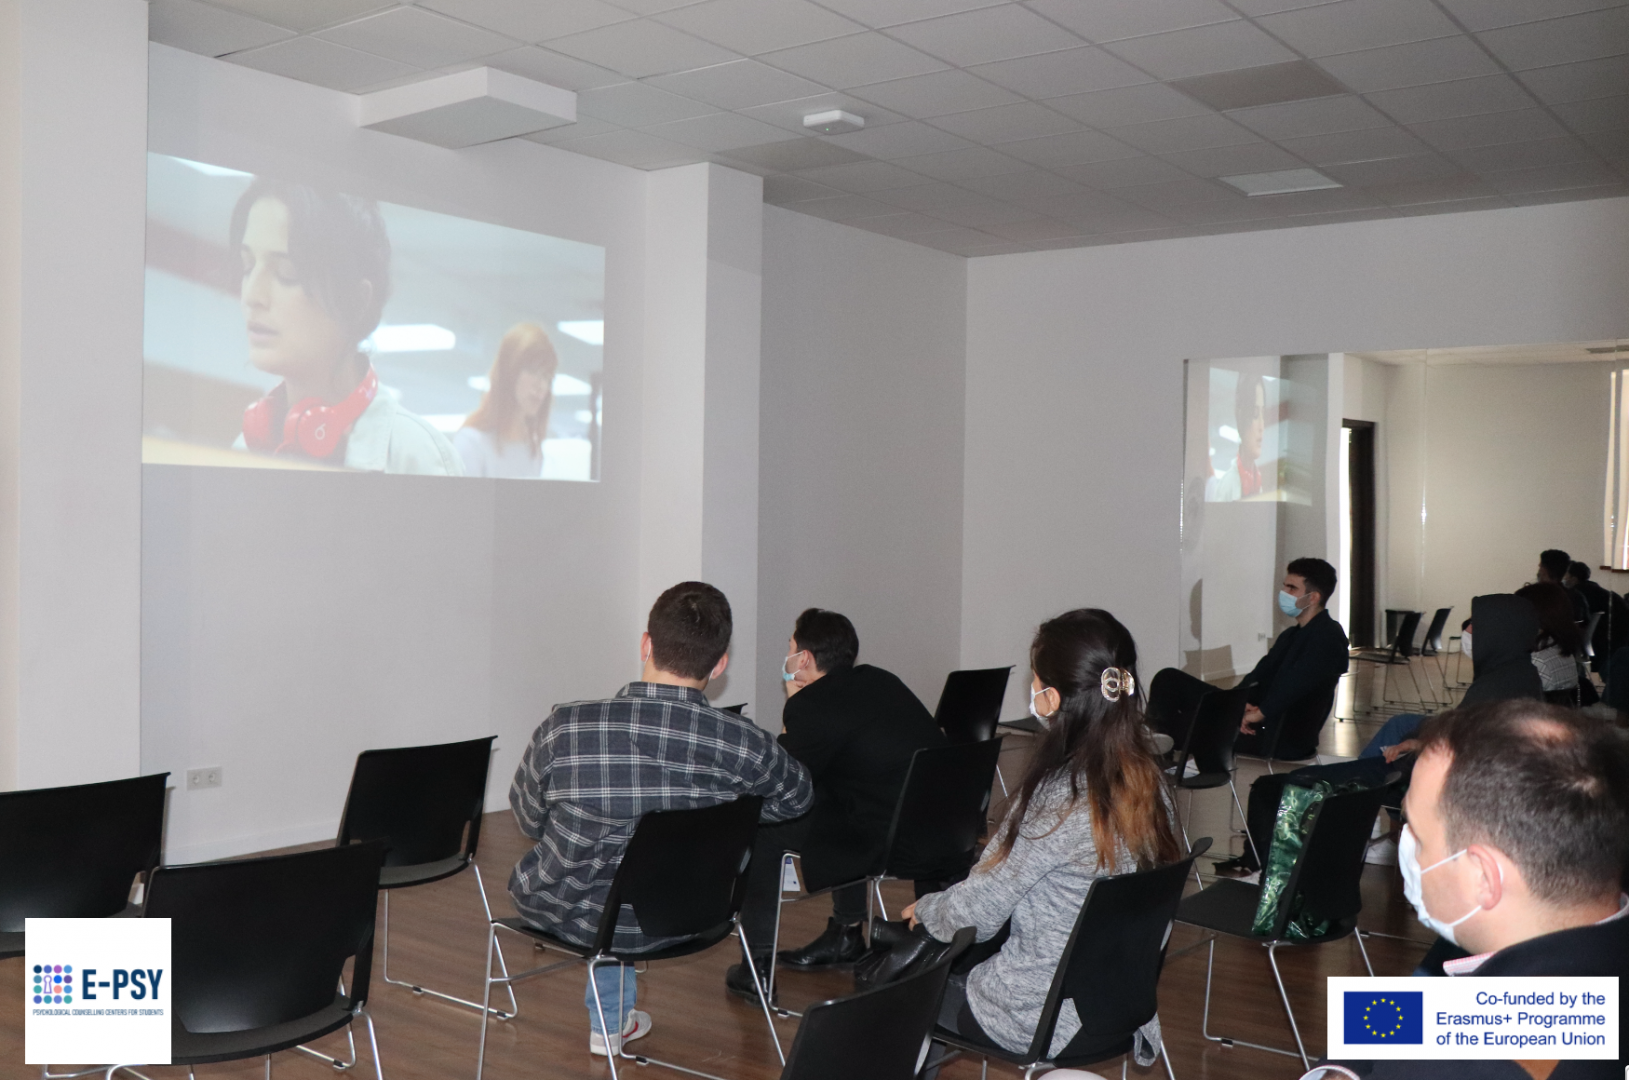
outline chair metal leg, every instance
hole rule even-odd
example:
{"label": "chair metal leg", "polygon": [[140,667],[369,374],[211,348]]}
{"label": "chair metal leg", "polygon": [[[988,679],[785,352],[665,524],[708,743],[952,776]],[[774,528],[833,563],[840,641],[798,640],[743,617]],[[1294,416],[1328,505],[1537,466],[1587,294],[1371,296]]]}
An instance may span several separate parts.
{"label": "chair metal leg", "polygon": [[1168,1080],[1175,1080],[1174,1072],[1167,1048],[1162,1037],[1160,1052],[1160,1057],[1164,1063],[1168,1078]]}
{"label": "chair metal leg", "polygon": [[1370,977],[1374,977],[1374,972],[1363,941],[1363,931],[1354,929],[1354,936],[1357,940],[1357,943],[1367,971]]}
{"label": "chair metal leg", "polygon": [[[392,978],[389,973],[389,934],[390,890],[381,890],[383,898],[382,941],[382,979],[388,983],[409,988],[415,995],[428,995],[473,1009],[482,1007],[475,1002],[406,981]],[[477,865],[471,863],[487,922],[491,924],[492,914],[484,888],[484,883]],[[510,1012],[493,1009],[493,1013],[499,1020],[511,1020],[518,1012],[518,1005],[512,986],[505,984],[510,1000]],[[508,976],[505,960],[499,945],[497,955],[500,970]]]}
{"label": "chair metal leg", "polygon": [[888,920],[888,914],[885,902],[882,895],[880,887],[882,878],[872,878],[871,883],[872,887],[875,892],[877,908],[884,920]]}
{"label": "chair metal leg", "polygon": [[1245,835],[1258,866],[1264,868],[1265,864],[1257,847],[1254,838],[1250,833],[1247,815],[1239,799],[1233,777],[1230,773],[1229,782],[1229,787],[1234,806],[1238,811],[1241,820],[1245,826]]}
{"label": "chair metal leg", "polygon": [[776,912],[767,975],[768,997],[773,1000],[775,993],[778,952],[779,932],[781,925],[781,919],[785,903],[784,894],[785,871],[795,857],[790,853],[783,853],[780,865],[780,877],[777,892]]}
{"label": "chair metal leg", "polygon": [[374,1023],[371,1014],[364,1009],[358,1009],[359,1013],[365,1020],[367,1024],[370,1046],[375,1066],[376,1080],[383,1080],[382,1063],[379,1051]]}
{"label": "chair metal leg", "polygon": [[[618,1041],[614,1050],[611,1043],[612,1031],[607,1022],[599,992],[596,974],[598,967],[603,965],[606,961],[597,956],[588,959],[588,980],[603,1039],[606,1045],[606,1055],[612,1079],[617,1080],[616,1058],[624,1055],[620,1038],[622,1027],[616,1028]],[[621,1003],[619,998],[619,1013]]]}
{"label": "chair metal leg", "polygon": [[1303,1043],[1295,1017],[1276,962],[1276,944],[1268,945],[1268,958],[1297,1046],[1304,1068],[1310,1070],[1311,1066]]}
{"label": "chair metal leg", "polygon": [[1300,1057],[1305,1068],[1310,1069],[1298,1029],[1274,957],[1275,944],[1268,946],[1268,956],[1286,1012],[1300,1052],[1290,1051],[1279,1048],[1211,1034],[1208,1029],[1208,1020],[1214,962],[1214,948],[1216,939],[1213,935],[1210,940],[1205,997],[1202,1015],[1202,1034],[1207,1040],[1220,1043],[1227,1047],[1243,1046],[1291,1057]]}

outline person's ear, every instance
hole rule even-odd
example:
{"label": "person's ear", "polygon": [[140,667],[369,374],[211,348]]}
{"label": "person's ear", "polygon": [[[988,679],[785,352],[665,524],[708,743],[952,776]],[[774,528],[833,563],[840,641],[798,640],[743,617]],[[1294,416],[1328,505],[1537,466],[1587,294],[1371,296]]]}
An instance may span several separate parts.
{"label": "person's ear", "polygon": [[1507,886],[1501,855],[1497,850],[1485,845],[1473,844],[1466,849],[1466,859],[1472,874],[1472,898],[1483,909],[1492,909],[1500,903]]}
{"label": "person's ear", "polygon": [[1045,716],[1050,717],[1055,715],[1061,707],[1061,696],[1055,688],[1047,687],[1037,697],[1037,704],[1042,707],[1038,709]]}
{"label": "person's ear", "polygon": [[727,651],[719,660],[708,677],[709,682],[716,680],[722,676],[727,668],[729,660],[729,655]]}
{"label": "person's ear", "polygon": [[652,654],[652,642],[649,632],[642,632],[640,642],[640,658],[642,666],[650,662]]}

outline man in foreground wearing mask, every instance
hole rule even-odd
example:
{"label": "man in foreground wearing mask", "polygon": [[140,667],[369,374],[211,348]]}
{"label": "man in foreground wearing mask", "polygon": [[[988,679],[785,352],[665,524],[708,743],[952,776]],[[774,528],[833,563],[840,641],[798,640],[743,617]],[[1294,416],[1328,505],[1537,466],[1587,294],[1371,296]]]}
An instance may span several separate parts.
{"label": "man in foreground wearing mask", "polygon": [[[1430,718],[1420,732],[1422,747],[1403,809],[1407,818],[1399,855],[1407,895],[1422,923],[1472,954],[1444,965],[1447,976],[1629,976],[1629,897],[1622,893],[1621,879],[1629,852],[1629,748],[1608,724],[1562,708],[1523,700],[1444,713]],[[1595,1080],[1617,1079],[1621,1065],[1608,1061],[1384,1061],[1319,1065],[1303,1080],[1451,1078],[1455,1080]]]}
{"label": "man in foreground wearing mask", "polygon": [[[914,752],[946,741],[929,711],[896,675],[873,665],[857,665],[858,637],[850,619],[836,612],[811,607],[798,616],[781,672],[786,695],[780,746],[808,769],[814,785],[814,808],[798,820],[759,828],[741,918],[748,941],[763,953],[753,956],[760,973],[767,969],[781,886],[781,857],[786,850],[800,853],[805,886],[812,891],[856,881],[880,869],[893,812]],[[862,926],[868,908],[864,883],[833,890],[833,914],[824,933],[805,947],[780,953],[779,962],[792,970],[815,971],[855,962],[867,949]],[[741,963],[726,973],[726,988],[740,996],[756,998],[749,970]]]}

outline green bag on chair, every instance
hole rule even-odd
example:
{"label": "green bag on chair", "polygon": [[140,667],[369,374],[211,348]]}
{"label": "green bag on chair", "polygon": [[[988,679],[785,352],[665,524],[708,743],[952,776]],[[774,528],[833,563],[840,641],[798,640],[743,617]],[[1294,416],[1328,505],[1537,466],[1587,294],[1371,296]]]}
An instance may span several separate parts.
{"label": "green bag on chair", "polygon": [[[1283,790],[1275,818],[1270,849],[1260,877],[1261,890],[1252,928],[1254,934],[1264,936],[1273,933],[1283,904],[1291,901],[1286,894],[1292,870],[1300,856],[1310,829],[1313,809],[1335,790],[1327,781],[1317,781],[1309,786],[1287,784]],[[1283,935],[1288,940],[1313,940],[1329,930],[1329,923],[1304,910],[1293,910]],[[1343,790],[1357,790],[1362,784],[1341,785]],[[1296,897],[1298,909],[1304,907]]]}

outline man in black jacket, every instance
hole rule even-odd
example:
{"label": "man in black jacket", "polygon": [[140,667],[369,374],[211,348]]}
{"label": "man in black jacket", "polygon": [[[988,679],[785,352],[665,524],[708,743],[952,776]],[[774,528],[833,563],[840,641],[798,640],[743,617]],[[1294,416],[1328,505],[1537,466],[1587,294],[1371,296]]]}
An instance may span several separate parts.
{"label": "man in black jacket", "polygon": [[1349,641],[1344,631],[1325,609],[1338,581],[1335,569],[1323,559],[1305,557],[1289,562],[1278,599],[1281,612],[1296,622],[1280,634],[1269,651],[1240,685],[1250,689],[1236,751],[1254,755],[1265,751],[1278,735],[1274,757],[1292,760],[1314,755],[1319,734],[1328,714],[1316,715],[1315,705],[1322,703],[1349,668]]}
{"label": "man in black jacket", "polygon": [[[917,749],[942,745],[946,740],[930,713],[899,677],[872,665],[855,665],[859,644],[852,622],[839,613],[812,608],[799,615],[781,671],[788,696],[783,712],[782,747],[810,771],[815,791],[813,810],[795,821],[759,828],[741,920],[761,971],[767,963],[781,887],[782,853],[799,852],[805,887],[812,891],[857,881],[880,870],[889,826],[912,756]],[[824,933],[806,947],[781,953],[779,962],[795,970],[813,971],[854,962],[867,949],[862,927],[867,908],[864,884],[854,884],[832,891],[833,914]],[[750,976],[741,964],[728,972],[726,987],[741,996],[756,999]]]}
{"label": "man in black jacket", "polygon": [[1568,553],[1559,549],[1547,549],[1541,552],[1535,578],[1540,582],[1547,582],[1563,586],[1567,590],[1569,601],[1573,604],[1575,620],[1581,623],[1587,623],[1590,615],[1590,606],[1585,596],[1578,590],[1565,584],[1572,561]]}
{"label": "man in black jacket", "polygon": [[1593,581],[1590,567],[1582,561],[1572,561],[1562,584],[1583,596],[1591,614],[1601,614],[1591,644],[1594,652],[1593,671],[1605,675],[1607,661],[1617,649],[1629,643],[1629,604],[1623,597]]}
{"label": "man in black jacket", "polygon": [[[1611,726],[1576,712],[1529,701],[1512,701],[1490,706],[1456,710],[1430,718],[1421,732],[1422,749],[1404,805],[1413,852],[1403,851],[1404,873],[1420,882],[1412,902],[1421,918],[1473,954],[1444,965],[1449,976],[1603,976],[1629,980],[1629,901],[1620,883],[1629,854],[1629,750]],[[1623,1066],[1611,1061],[1465,1061],[1384,1060],[1320,1065],[1307,1078],[1363,1077],[1372,1080],[1525,1080],[1536,1075],[1556,1080],[1617,1080]]]}

